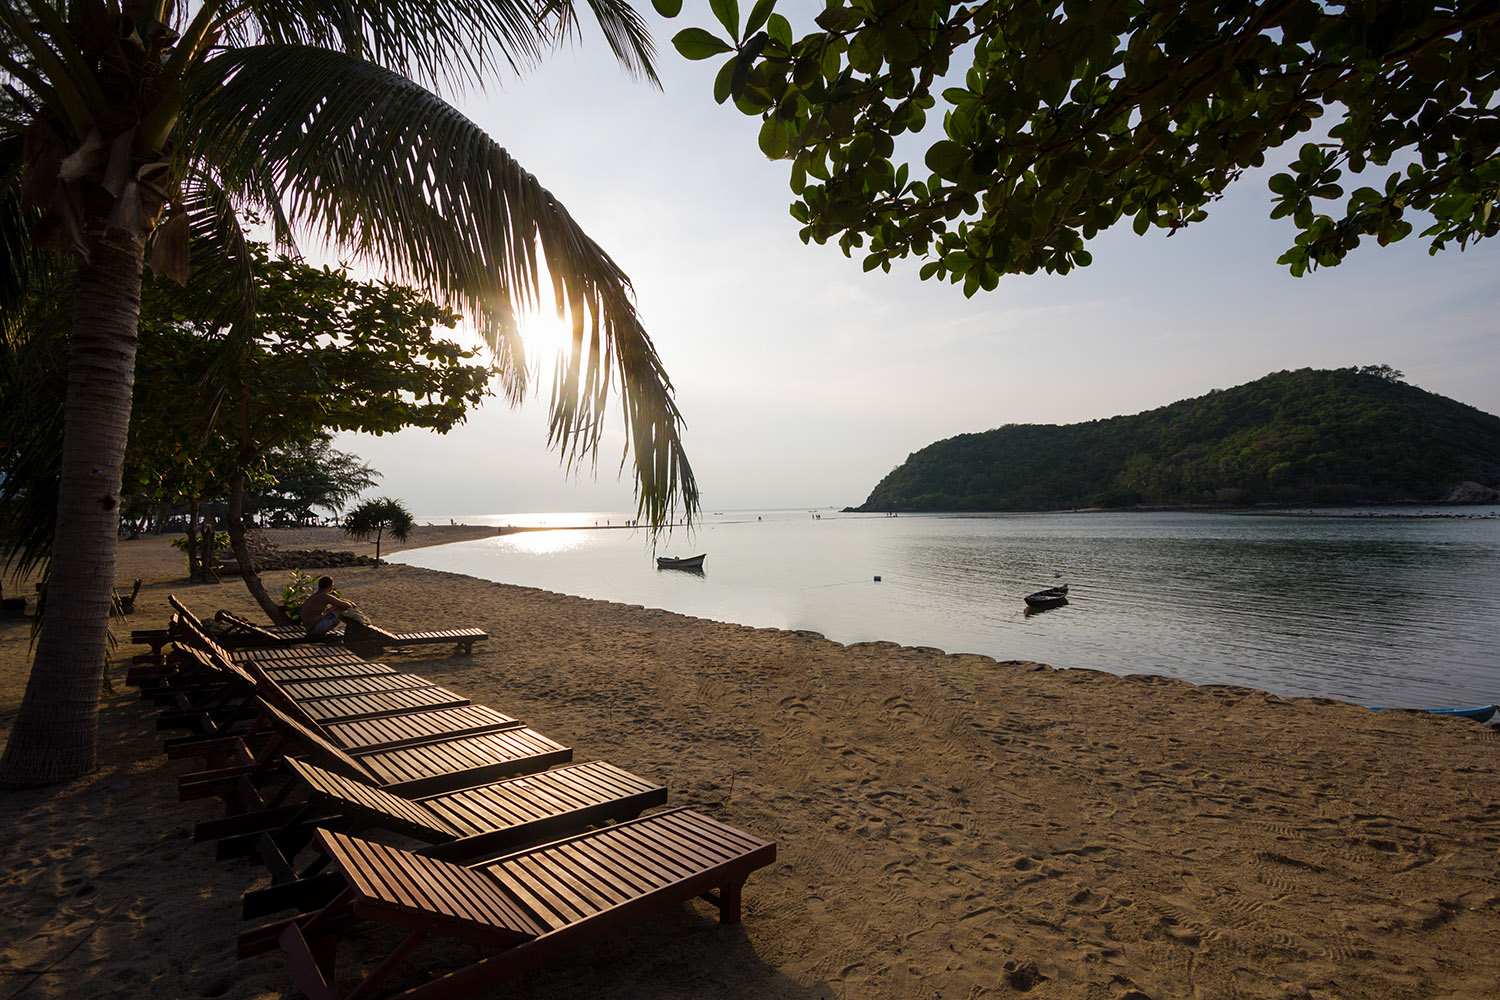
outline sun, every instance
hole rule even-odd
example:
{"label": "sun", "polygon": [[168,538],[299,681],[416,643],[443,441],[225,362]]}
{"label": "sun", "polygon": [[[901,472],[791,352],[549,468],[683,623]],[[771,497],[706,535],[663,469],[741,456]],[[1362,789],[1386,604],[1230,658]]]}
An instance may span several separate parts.
{"label": "sun", "polygon": [[525,350],[527,366],[533,368],[550,368],[571,346],[571,327],[567,320],[559,317],[549,307],[541,311],[522,314],[517,321]]}

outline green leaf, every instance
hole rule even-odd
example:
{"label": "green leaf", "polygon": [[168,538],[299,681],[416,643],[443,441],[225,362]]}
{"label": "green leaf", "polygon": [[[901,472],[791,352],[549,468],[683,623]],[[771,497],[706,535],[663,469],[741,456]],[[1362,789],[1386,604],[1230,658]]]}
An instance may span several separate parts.
{"label": "green leaf", "polygon": [[840,33],[851,29],[862,21],[862,16],[859,12],[849,7],[841,4],[825,8],[814,20],[819,27],[830,33]]}
{"label": "green leaf", "polygon": [[710,0],[710,8],[719,22],[736,42],[740,39],[738,5],[736,0]]}
{"label": "green leaf", "polygon": [[760,149],[769,159],[776,160],[786,156],[790,139],[790,130],[785,122],[773,115],[763,123],[758,139]]}
{"label": "green leaf", "polygon": [[735,73],[739,58],[732,58],[725,62],[716,76],[713,89],[714,100],[719,104],[724,104],[730,97]]}
{"label": "green leaf", "polygon": [[744,34],[749,35],[757,31],[766,24],[774,8],[776,0],[759,0],[752,9],[744,28]]}
{"label": "green leaf", "polygon": [[1295,179],[1290,174],[1280,173],[1272,176],[1268,183],[1269,189],[1274,193],[1285,196],[1290,196],[1296,193],[1298,185]]}
{"label": "green leaf", "polygon": [[669,19],[674,18],[680,13],[682,5],[682,0],[652,0],[654,9],[662,16]]}
{"label": "green leaf", "polygon": [[959,143],[948,140],[943,140],[936,143],[927,151],[924,161],[927,167],[940,177],[951,178],[955,176],[961,167],[969,158],[968,150]]}
{"label": "green leaf", "polygon": [[770,37],[790,50],[793,44],[793,38],[790,24],[786,18],[778,13],[771,13],[767,25],[767,30]]}
{"label": "green leaf", "polygon": [[799,196],[805,191],[807,184],[807,174],[804,155],[798,157],[793,166],[790,179],[790,189]]}
{"label": "green leaf", "polygon": [[685,29],[674,36],[672,42],[679,53],[687,59],[695,61],[710,58],[716,55],[732,51],[734,47],[701,28],[693,27]]}

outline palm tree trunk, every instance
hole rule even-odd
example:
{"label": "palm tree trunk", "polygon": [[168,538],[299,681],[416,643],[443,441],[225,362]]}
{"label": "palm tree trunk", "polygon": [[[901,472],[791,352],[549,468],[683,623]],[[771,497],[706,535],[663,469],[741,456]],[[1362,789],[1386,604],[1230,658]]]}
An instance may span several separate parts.
{"label": "palm tree trunk", "polygon": [[107,651],[109,614],[120,516],[119,498],[130,412],[137,341],[143,250],[139,241],[117,232],[90,236],[90,260],[80,267],[72,324],[61,477],[48,584],[47,605],[25,694],[0,763],[0,787],[34,787],[57,783],[86,774],[97,766],[98,710]]}
{"label": "palm tree trunk", "polygon": [[245,481],[245,474],[242,469],[236,472],[231,489],[227,519],[227,528],[232,548],[242,577],[251,595],[275,624],[286,625],[291,623],[283,609],[269,595],[255,570],[247,544],[242,511]]}

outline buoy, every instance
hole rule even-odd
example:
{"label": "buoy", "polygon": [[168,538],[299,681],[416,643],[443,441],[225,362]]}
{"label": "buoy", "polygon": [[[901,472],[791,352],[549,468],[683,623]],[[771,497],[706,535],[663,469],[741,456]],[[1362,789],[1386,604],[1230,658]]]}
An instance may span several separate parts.
{"label": "buoy", "polygon": [[879,575],[875,575],[874,578],[874,582],[881,582],[881,576]]}

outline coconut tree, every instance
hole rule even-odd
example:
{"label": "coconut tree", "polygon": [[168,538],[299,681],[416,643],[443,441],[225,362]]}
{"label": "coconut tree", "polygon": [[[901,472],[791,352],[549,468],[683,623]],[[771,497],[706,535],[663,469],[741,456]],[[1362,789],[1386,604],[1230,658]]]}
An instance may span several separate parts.
{"label": "coconut tree", "polygon": [[366,540],[373,534],[376,539],[376,565],[380,564],[380,549],[383,533],[390,533],[395,541],[405,542],[415,526],[414,518],[401,501],[383,497],[363,502],[348,512],[344,518],[343,530],[351,537]]}
{"label": "coconut tree", "polygon": [[[0,271],[0,329],[14,322],[19,290],[65,260],[72,284],[65,425],[47,610],[22,706],[0,765],[0,784],[23,787],[65,780],[95,766],[98,710],[143,274],[205,282],[232,344],[248,342],[254,315],[243,219],[259,218],[285,251],[309,235],[467,315],[493,349],[505,397],[518,402],[526,386],[526,363],[514,325],[515,311],[547,303],[572,320],[572,347],[552,392],[549,439],[569,466],[596,453],[610,388],[618,389],[642,517],[662,524],[678,505],[694,509],[697,489],[682,451],[671,385],[635,310],[629,279],[538,181],[433,90],[476,85],[502,71],[523,68],[578,26],[573,0],[12,0],[0,11],[0,238],[8,252]],[[588,7],[622,65],[654,81],[648,33],[625,0],[588,0]]]}

